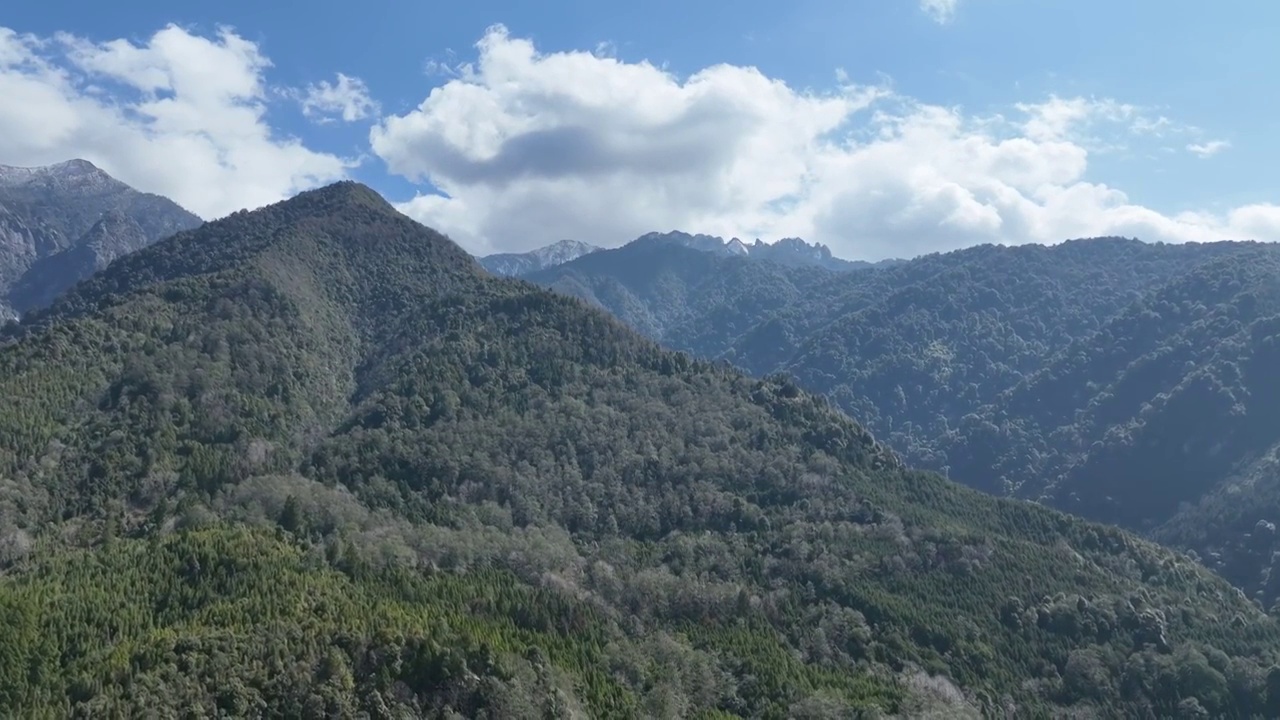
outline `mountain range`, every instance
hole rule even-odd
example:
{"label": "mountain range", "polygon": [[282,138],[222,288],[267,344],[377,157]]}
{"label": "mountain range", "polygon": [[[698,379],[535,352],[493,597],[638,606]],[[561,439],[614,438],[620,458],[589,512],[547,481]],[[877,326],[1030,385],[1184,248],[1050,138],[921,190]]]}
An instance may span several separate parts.
{"label": "mountain range", "polygon": [[[588,302],[490,273],[447,238],[410,220],[364,186],[342,182],[253,212],[238,212],[128,254],[0,333],[0,715],[105,716],[135,713],[355,717],[1240,717],[1280,713],[1280,628],[1275,619],[1192,559],[1120,530],[1019,500],[996,498],[910,466],[827,400],[780,373],[754,378],[728,365],[664,349]],[[1075,245],[1050,264],[1066,273],[1023,284],[1037,252],[976,248],[969,258],[1008,257],[1004,284],[969,285],[982,266],[954,268],[947,257],[852,273],[750,261],[657,242],[589,253],[555,269],[581,286],[628,292],[662,332],[707,330],[726,358],[807,327],[789,355],[802,359],[825,328],[865,359],[876,349],[910,358],[884,327],[932,351],[900,371],[914,399],[947,357],[962,404],[977,373],[950,359],[977,357],[998,336],[1012,349],[1067,357],[1075,338],[1102,331],[1146,294],[1195,275],[1194,248],[1157,256],[1123,242],[1103,243],[1116,257],[1147,258],[1100,298],[1069,282]],[[1225,294],[1262,276],[1259,249],[1213,248],[1226,267],[1201,276]],[[1036,325],[1009,308],[1034,305],[1051,286],[1062,306],[1100,308]],[[619,256],[635,261],[624,278],[602,279],[600,266]],[[735,300],[710,320],[689,305],[718,297]],[[959,296],[931,314],[912,309],[951,290]],[[755,333],[746,318],[768,310],[775,325]],[[1266,336],[1239,301],[1234,322]],[[1032,323],[1039,345],[1004,334]],[[882,320],[859,336],[850,317]],[[692,282],[704,265],[721,279]]]}
{"label": "mountain range", "polygon": [[[684,247],[723,257],[747,257],[793,267],[810,267],[841,271],[896,264],[902,260],[891,260],[874,263],[846,260],[833,256],[829,248],[819,243],[809,243],[799,238],[784,238],[773,243],[766,243],[758,239],[749,245],[736,238],[725,241],[722,237],[673,231],[664,233],[654,232],[641,236],[627,246],[670,245]],[[503,253],[479,257],[482,266],[495,274],[509,276],[521,276],[562,265],[603,248],[574,240],[564,240],[526,253]]]}
{"label": "mountain range", "polygon": [[1280,386],[1273,368],[1280,367],[1280,246],[1259,243],[1149,244],[1125,238],[1095,238],[1051,246],[982,246],[834,276],[671,246],[628,245],[525,276],[530,280],[605,308],[633,327],[669,346],[709,359],[727,360],[753,374],[786,373],[805,388],[825,395],[914,465],[936,470],[985,492],[1043,502],[1096,520],[1120,525],[1190,551],[1268,606],[1278,597],[1280,547],[1271,528],[1280,520]]}
{"label": "mountain range", "polygon": [[74,160],[50,166],[30,168],[0,165],[0,321],[47,305],[59,294],[121,256],[141,248],[178,231],[196,227],[203,221],[166,198],[136,191],[85,160]]}

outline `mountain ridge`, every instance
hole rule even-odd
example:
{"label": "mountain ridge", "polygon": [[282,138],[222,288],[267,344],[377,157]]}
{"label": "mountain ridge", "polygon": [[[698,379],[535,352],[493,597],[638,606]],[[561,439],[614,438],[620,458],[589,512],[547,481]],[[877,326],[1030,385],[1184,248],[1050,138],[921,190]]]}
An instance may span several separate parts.
{"label": "mountain ridge", "polygon": [[[640,236],[613,250],[618,250],[635,245],[658,244],[674,244],[722,257],[749,257],[753,260],[765,260],[792,267],[818,267],[835,271],[844,271],[904,262],[900,260],[887,260],[876,263],[864,261],[852,261],[835,257],[826,245],[808,242],[796,237],[783,238],[773,243],[766,243],[758,238],[750,245],[735,237],[726,241],[721,237],[703,234],[692,234],[681,231],[658,232],[654,231]],[[499,253],[479,257],[482,264],[493,273],[506,276],[522,276],[540,272],[571,262],[585,255],[610,249],[566,239],[525,253]]]}
{"label": "mountain ridge", "polygon": [[[731,257],[748,257],[754,260],[766,260],[792,267],[817,267],[834,271],[845,271],[870,267],[880,264],[863,261],[853,261],[835,257],[827,246],[821,243],[810,243],[798,237],[782,238],[772,243],[767,243],[757,238],[749,245],[736,237],[726,240],[722,237],[698,233],[692,234],[681,231],[650,232],[635,239],[628,244],[664,243],[677,244],[720,256]],[[901,261],[888,260],[881,262],[891,264]]]}

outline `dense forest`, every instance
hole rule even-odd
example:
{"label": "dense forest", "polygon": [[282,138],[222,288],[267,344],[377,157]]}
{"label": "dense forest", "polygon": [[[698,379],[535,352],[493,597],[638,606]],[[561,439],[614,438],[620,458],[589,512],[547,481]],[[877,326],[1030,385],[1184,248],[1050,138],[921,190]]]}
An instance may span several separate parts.
{"label": "dense forest", "polygon": [[1118,524],[1188,550],[1268,606],[1279,596],[1280,569],[1273,582],[1274,524],[1280,521],[1280,374],[1280,247],[1260,243],[1152,244],[1115,237],[1066,242],[1058,246],[980,247],[838,274],[637,242],[531,275],[529,279],[603,307],[648,336],[706,359],[725,359],[755,374],[785,373],[807,390],[825,395],[913,465],[936,470],[981,491],[1043,502],[1102,522]]}
{"label": "dense forest", "polygon": [[400,215],[366,187],[343,182],[255,212],[232,215],[123,258],[38,313],[5,327],[0,347],[0,674],[0,715],[103,717],[137,711],[242,716],[627,717],[1070,716],[1273,716],[1280,711],[1280,626],[1255,604],[1191,560],[1127,533],[1016,500],[995,498],[907,466],[843,413],[780,374],[755,380],[730,366],[667,351],[586,303],[516,280],[492,278],[452,242]]}

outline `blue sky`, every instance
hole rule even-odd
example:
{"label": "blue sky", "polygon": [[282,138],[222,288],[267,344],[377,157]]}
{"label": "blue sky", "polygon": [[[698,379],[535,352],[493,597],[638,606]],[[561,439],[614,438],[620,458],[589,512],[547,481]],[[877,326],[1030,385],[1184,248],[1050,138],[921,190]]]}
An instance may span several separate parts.
{"label": "blue sky", "polygon": [[1280,5],[1256,2],[993,0],[819,0],[681,3],[521,2],[317,2],[300,9],[267,2],[126,2],[110,4],[46,0],[6,7],[0,25],[12,31],[0,45],[0,88],[23,100],[0,110],[0,164],[39,164],[82,155],[141,189],[168,194],[206,217],[266,203],[345,175],[371,184],[412,216],[442,229],[476,252],[525,249],[567,236],[611,246],[649,230],[685,229],[773,240],[792,233],[825,242],[846,258],[906,255],[982,242],[1051,242],[1075,236],[1110,233],[1173,241],[1241,237],[1280,240],[1280,101],[1272,90]]}

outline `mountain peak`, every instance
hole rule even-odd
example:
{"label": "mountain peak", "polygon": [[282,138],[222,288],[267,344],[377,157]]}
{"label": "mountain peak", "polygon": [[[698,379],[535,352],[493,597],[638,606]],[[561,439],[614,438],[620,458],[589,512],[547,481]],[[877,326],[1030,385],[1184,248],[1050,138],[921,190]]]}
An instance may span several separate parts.
{"label": "mountain peak", "polygon": [[315,202],[327,207],[350,205],[399,213],[385,198],[367,185],[351,180],[342,180],[317,188],[303,192],[278,204],[282,206],[292,205],[297,206],[308,205]]}
{"label": "mountain peak", "polygon": [[48,166],[48,168],[51,172],[59,174],[98,173],[104,173],[98,166],[87,160],[80,158],[76,158]]}
{"label": "mountain peak", "polygon": [[507,276],[516,276],[564,264],[583,256],[601,250],[600,247],[572,239],[563,239],[551,244],[525,253],[502,253],[489,255],[480,259],[481,264],[493,274]]}
{"label": "mountain peak", "polygon": [[569,239],[562,239],[540,249],[543,250],[550,250],[573,249],[588,247],[593,247],[580,241]]}
{"label": "mountain peak", "polygon": [[641,236],[632,242],[636,243],[659,242],[673,242],[697,249],[712,252],[724,250],[726,243],[722,237],[703,234],[692,234],[682,231],[674,230],[667,232],[651,232]]}
{"label": "mountain peak", "polygon": [[456,285],[481,278],[478,265],[461,248],[447,238],[401,214],[375,191],[360,183],[343,180],[255,210],[242,210],[124,256],[53,303],[48,309],[29,316],[37,325],[61,316],[84,314],[101,305],[159,285],[204,275],[232,275],[257,278],[252,282],[276,287],[282,296],[296,297],[301,306],[343,307],[348,312],[388,322],[423,301]]}
{"label": "mountain peak", "polygon": [[68,288],[121,255],[137,250],[172,234],[201,225],[201,219],[161,196],[141,192],[114,178],[89,161],[78,158],[50,165],[35,167],[0,166],[0,202],[16,222],[0,232],[0,290],[0,316],[15,316],[44,306]]}
{"label": "mountain peak", "polygon": [[46,166],[14,166],[0,165],[0,187],[17,187],[27,185],[42,185],[73,189],[81,191],[110,191],[128,187],[89,161],[77,158]]}
{"label": "mountain peak", "polygon": [[757,238],[750,246],[735,237],[726,242],[722,237],[701,234],[690,234],[679,230],[664,233],[650,232],[634,240],[631,244],[672,243],[721,256],[738,257],[748,257],[794,267],[813,266],[834,270],[850,270],[867,264],[835,258],[830,249],[822,243],[810,243],[798,237],[783,238],[773,243],[767,243]]}

